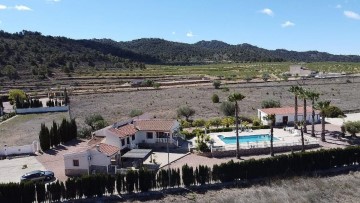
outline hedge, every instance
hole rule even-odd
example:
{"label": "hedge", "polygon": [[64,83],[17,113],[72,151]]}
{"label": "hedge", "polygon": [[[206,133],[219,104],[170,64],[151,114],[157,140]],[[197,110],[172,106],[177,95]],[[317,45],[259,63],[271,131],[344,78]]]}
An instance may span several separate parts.
{"label": "hedge", "polygon": [[344,166],[358,166],[360,159],[360,146],[342,148],[294,153],[256,160],[252,159],[239,162],[230,161],[219,165],[214,165],[212,169],[208,166],[200,165],[194,169],[194,168],[187,165],[183,166],[181,176],[179,168],[170,170],[170,186],[169,183],[169,171],[164,169],[160,170],[157,175],[153,172],[142,169],[138,171],[130,171],[125,175],[119,175],[114,176],[101,174],[93,175],[89,175],[77,178],[70,178],[65,183],[57,181],[47,185],[46,190],[44,184],[35,184],[31,182],[25,183],[5,183],[0,184],[0,202],[33,202],[37,196],[37,202],[52,201],[61,201],[96,197],[100,197],[113,194],[116,187],[118,194],[126,193],[143,192],[181,186],[190,187],[194,185],[202,185],[217,182],[230,182],[238,180],[248,180],[262,178],[299,176],[311,174],[312,172],[317,171],[343,167]]}

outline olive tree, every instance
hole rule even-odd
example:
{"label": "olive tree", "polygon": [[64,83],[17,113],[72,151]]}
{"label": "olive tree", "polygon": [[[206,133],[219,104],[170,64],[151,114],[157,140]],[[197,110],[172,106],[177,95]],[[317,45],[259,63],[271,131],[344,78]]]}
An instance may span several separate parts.
{"label": "olive tree", "polygon": [[195,114],[195,110],[191,108],[188,106],[182,106],[177,109],[177,113],[178,117],[185,117],[186,121],[189,121],[189,118]]}

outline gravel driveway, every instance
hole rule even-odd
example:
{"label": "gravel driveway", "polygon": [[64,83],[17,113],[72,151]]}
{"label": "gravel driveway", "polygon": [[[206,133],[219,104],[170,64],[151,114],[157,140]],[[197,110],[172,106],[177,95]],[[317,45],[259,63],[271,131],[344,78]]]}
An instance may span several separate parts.
{"label": "gravel driveway", "polygon": [[[10,159],[0,160],[0,183],[16,182],[20,182],[20,177],[24,174],[31,171],[36,170],[45,170],[45,168],[36,158],[36,156],[26,156],[28,157],[23,157]],[[22,169],[25,164],[27,168]]]}

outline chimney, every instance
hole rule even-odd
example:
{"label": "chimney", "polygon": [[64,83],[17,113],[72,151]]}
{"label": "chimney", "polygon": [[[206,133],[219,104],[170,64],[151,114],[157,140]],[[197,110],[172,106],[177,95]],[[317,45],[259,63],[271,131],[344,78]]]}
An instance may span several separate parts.
{"label": "chimney", "polygon": [[100,151],[100,145],[98,143],[96,146],[97,151],[101,152]]}

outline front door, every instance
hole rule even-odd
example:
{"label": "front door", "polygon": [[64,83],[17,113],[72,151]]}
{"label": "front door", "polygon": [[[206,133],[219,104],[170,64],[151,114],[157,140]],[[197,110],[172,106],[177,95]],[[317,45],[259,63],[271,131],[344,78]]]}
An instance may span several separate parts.
{"label": "front door", "polygon": [[288,121],[288,116],[283,116],[283,125],[287,125]]}

